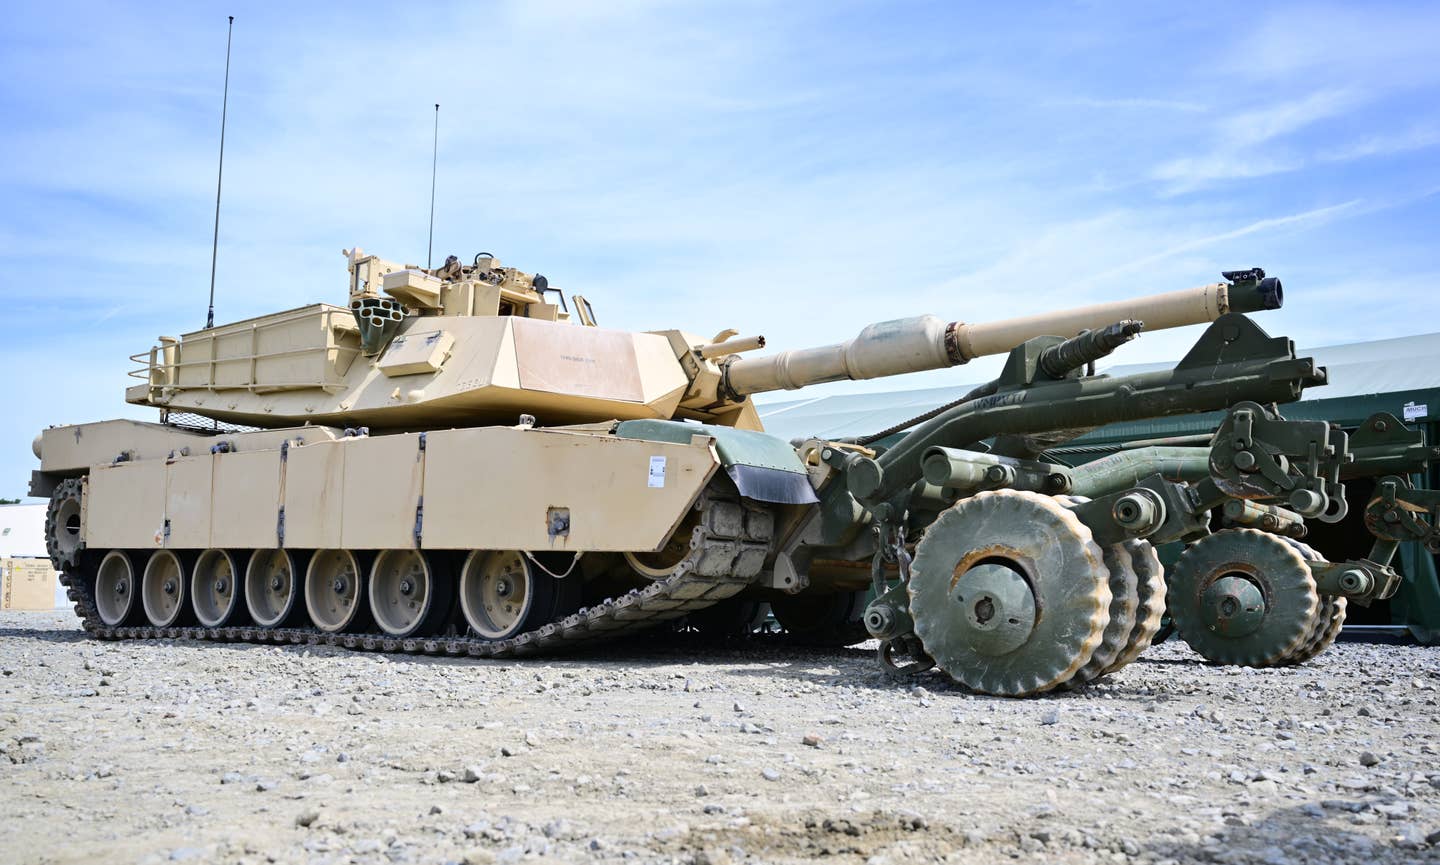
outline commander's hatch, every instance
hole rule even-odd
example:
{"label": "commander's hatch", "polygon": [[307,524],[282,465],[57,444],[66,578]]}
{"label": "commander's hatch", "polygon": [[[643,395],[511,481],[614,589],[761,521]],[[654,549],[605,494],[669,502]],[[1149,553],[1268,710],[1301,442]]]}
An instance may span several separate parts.
{"label": "commander's hatch", "polygon": [[590,303],[584,296],[577,294],[573,294],[571,298],[575,305],[575,314],[583,325],[593,327],[597,326],[593,308]]}

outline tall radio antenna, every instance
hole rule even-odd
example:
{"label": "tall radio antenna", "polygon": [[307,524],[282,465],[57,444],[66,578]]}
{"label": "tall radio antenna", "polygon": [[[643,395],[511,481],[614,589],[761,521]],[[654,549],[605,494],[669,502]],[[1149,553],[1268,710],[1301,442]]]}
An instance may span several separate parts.
{"label": "tall radio antenna", "polygon": [[432,148],[432,193],[430,207],[429,237],[427,245],[427,269],[432,268],[433,258],[433,235],[436,180],[436,171],[438,163],[438,113],[440,106],[437,102],[435,106],[434,136]]}
{"label": "tall radio antenna", "polygon": [[214,300],[217,256],[218,252],[218,232],[223,174],[224,143],[228,104],[228,77],[230,65],[231,44],[234,16],[228,16],[226,61],[225,68],[224,89],[222,99],[222,116],[215,216],[212,243],[212,264],[206,329],[212,328],[214,320]]}

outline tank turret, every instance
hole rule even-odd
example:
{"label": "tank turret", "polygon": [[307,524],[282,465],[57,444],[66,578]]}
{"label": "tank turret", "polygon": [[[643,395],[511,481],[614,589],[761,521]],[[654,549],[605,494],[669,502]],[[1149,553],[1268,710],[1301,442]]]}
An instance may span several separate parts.
{"label": "tank turret", "polygon": [[631,332],[600,327],[588,300],[552,287],[546,277],[505,267],[490,253],[479,253],[467,265],[454,256],[433,270],[390,262],[357,249],[345,250],[349,275],[348,308],[321,303],[159,340],[135,375],[146,381],[126,392],[129,402],[269,429],[306,423],[384,429],[422,429],[510,422],[525,413],[548,425],[616,420],[689,419],[725,426],[760,428],[749,395],[845,379],[865,379],[954,366],[984,355],[1002,353],[1037,335],[1070,336],[1122,320],[1143,321],[1147,331],[1211,321],[1228,312],[1278,308],[1282,299],[1280,283],[1257,269],[1225,273],[1227,281],[1179,291],[981,324],[945,321],[930,315],[871,324],[848,342],[760,357],[740,356],[765,346],[764,338],[726,330],[707,339],[685,331]]}

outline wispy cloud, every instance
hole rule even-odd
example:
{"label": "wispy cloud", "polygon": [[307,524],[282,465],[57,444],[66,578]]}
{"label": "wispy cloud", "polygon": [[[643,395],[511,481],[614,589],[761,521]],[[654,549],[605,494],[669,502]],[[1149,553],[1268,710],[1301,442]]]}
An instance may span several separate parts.
{"label": "wispy cloud", "polygon": [[1318,162],[1336,163],[1408,153],[1440,146],[1440,126],[1431,125],[1393,133],[1369,135],[1335,147],[1320,150],[1315,154]]}
{"label": "wispy cloud", "polygon": [[1256,178],[1300,169],[1308,161],[1301,148],[1293,146],[1275,148],[1276,143],[1321,121],[1334,117],[1352,109],[1363,101],[1363,96],[1352,90],[1315,92],[1301,98],[1225,116],[1215,127],[1213,147],[1201,154],[1169,160],[1156,168],[1151,176],[1166,184],[1168,193],[1177,194],[1194,190],[1215,181]]}
{"label": "wispy cloud", "polygon": [[1092,109],[1131,112],[1141,112],[1160,111],[1186,113],[1203,113],[1209,110],[1207,106],[1198,102],[1182,100],[1133,97],[1099,98],[1087,97],[1056,101],[1056,106],[1069,106]]}
{"label": "wispy cloud", "polygon": [[1297,99],[1253,109],[1226,117],[1219,126],[1223,146],[1234,148],[1254,147],[1297,132],[1319,121],[1330,118],[1350,110],[1364,101],[1364,95],[1354,89],[1318,91]]}
{"label": "wispy cloud", "polygon": [[1349,201],[1286,216],[1257,220],[1233,229],[1198,237],[1174,244],[1106,271],[1078,280],[1076,286],[1088,286],[1112,280],[1122,275],[1144,269],[1158,263],[1174,259],[1195,251],[1219,246],[1228,242],[1249,236],[1282,229],[1292,229],[1331,220],[1355,211],[1362,204],[1358,198]]}
{"label": "wispy cloud", "polygon": [[1312,87],[1334,82],[1347,86],[1357,81],[1384,88],[1430,87],[1440,80],[1440,66],[1434,62],[1435,45],[1440,43],[1440,21],[1430,3],[1376,1],[1363,4],[1312,2],[1272,8],[1249,23],[1243,39],[1243,50],[1227,52],[1220,62],[1237,76],[1264,86],[1285,85],[1306,80]]}

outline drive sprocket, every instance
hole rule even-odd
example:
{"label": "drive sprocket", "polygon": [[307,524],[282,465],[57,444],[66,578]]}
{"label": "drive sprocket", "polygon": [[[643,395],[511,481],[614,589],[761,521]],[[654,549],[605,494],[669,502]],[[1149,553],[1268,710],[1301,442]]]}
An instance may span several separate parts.
{"label": "drive sprocket", "polygon": [[1279,664],[1304,645],[1310,636],[1319,601],[1312,574],[1303,555],[1283,538],[1253,529],[1228,529],[1205,537],[1186,550],[1172,572],[1169,586],[1168,609],[1180,635],[1196,652],[1216,663],[1261,667]]}
{"label": "drive sprocket", "polygon": [[1045,692],[1069,681],[1089,662],[1103,638],[1111,601],[1110,574],[1088,528],[1056,499],[1029,492],[997,490],[978,493],[941,513],[917,545],[908,588],[915,631],[925,650],[943,671],[973,691],[1000,696],[1024,696]]}
{"label": "drive sprocket", "polygon": [[82,504],[84,481],[80,478],[70,478],[61,481],[53,491],[47,508],[44,529],[47,552],[55,569],[60,572],[74,567],[78,561],[84,546],[81,534]]}

